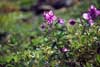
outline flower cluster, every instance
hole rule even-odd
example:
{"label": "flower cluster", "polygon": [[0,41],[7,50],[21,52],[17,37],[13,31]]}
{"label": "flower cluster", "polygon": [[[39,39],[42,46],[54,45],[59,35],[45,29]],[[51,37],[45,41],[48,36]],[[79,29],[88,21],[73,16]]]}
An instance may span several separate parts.
{"label": "flower cluster", "polygon": [[[44,19],[47,23],[48,24],[50,25],[54,23],[55,20],[58,24],[59,24],[63,25],[65,21],[63,21],[65,20],[61,18],[56,16],[52,10],[48,11],[46,11],[43,13],[43,17]],[[74,25],[76,22],[76,20],[74,19],[70,19],[69,22],[70,25]],[[44,29],[44,24],[42,24],[41,27],[42,28]]]}
{"label": "flower cluster", "polygon": [[[42,29],[44,29],[49,26],[46,26],[47,24],[50,25],[50,29],[51,29],[52,25],[57,24],[57,23],[63,25],[65,21],[64,21],[65,20],[59,17],[57,17],[51,9],[50,11],[47,11],[43,13],[43,17],[46,22],[46,23],[44,23],[41,26]],[[94,24],[94,22],[98,16],[100,16],[100,10],[98,10],[94,5],[91,5],[88,11],[86,13],[83,13],[82,17],[86,20],[88,21],[88,24],[90,24],[91,27]],[[72,25],[72,26],[75,25],[76,22],[76,20],[72,18],[70,19],[69,19],[69,21],[68,21],[70,25]],[[66,47],[61,48],[61,52],[63,52],[65,53],[69,51],[69,49],[66,48]],[[48,23],[46,24],[46,23]],[[80,21],[81,22],[81,21]],[[56,23],[55,23],[56,22]],[[54,29],[54,28],[53,28]],[[57,28],[56,28],[57,29]]]}
{"label": "flower cluster", "polygon": [[99,10],[93,5],[91,5],[89,9],[86,13],[83,13],[83,18],[88,21],[88,23],[92,26],[94,24],[94,20],[99,16],[100,16],[100,10]]}

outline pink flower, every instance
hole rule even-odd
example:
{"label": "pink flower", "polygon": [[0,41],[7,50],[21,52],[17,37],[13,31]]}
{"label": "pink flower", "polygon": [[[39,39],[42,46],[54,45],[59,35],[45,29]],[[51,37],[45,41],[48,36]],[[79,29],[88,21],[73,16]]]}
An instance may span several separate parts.
{"label": "pink flower", "polygon": [[42,30],[43,29],[46,28],[46,24],[44,23],[42,24],[41,25]]}
{"label": "pink flower", "polygon": [[60,18],[59,17],[57,22],[60,24],[64,24],[64,19]]}
{"label": "pink flower", "polygon": [[61,52],[68,52],[70,50],[64,47],[62,49],[61,47]]}
{"label": "pink flower", "polygon": [[69,21],[70,25],[75,25],[76,21],[75,19],[70,19]]}
{"label": "pink flower", "polygon": [[100,10],[96,10],[98,9],[93,5],[91,5],[87,13],[83,13],[83,18],[88,21],[88,23],[92,26],[94,24],[94,20],[99,16],[100,16]]}
{"label": "pink flower", "polygon": [[45,20],[49,23],[47,24],[52,24],[53,22],[54,21],[58,18],[54,15],[53,11],[49,10],[51,11],[45,12],[43,13],[44,19]]}

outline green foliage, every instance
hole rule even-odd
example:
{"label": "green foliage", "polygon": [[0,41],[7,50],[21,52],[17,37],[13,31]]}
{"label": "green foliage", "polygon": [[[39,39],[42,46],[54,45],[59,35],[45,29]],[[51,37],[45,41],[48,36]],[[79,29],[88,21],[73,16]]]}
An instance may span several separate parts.
{"label": "green foliage", "polygon": [[[100,46],[100,21],[98,18],[97,22],[95,22],[94,26],[91,27],[87,25],[87,22],[82,19],[81,19],[82,21],[85,24],[81,24],[80,18],[82,17],[81,16],[80,14],[86,10],[89,6],[91,4],[85,0],[80,5],[69,8],[64,12],[59,11],[55,11],[57,16],[64,18],[65,22],[65,26],[54,24],[54,27],[50,27],[48,26],[45,31],[41,31],[40,28],[40,24],[45,21],[43,21],[43,17],[42,19],[41,16],[38,17],[34,15],[30,12],[24,12],[18,11],[5,13],[0,13],[0,65],[3,65],[0,67],[51,67],[71,67],[74,65],[76,65],[76,67],[80,67],[82,63],[82,66],[85,67],[100,67],[100,49],[98,54],[98,49]],[[30,7],[31,5],[36,3],[36,0],[14,0],[8,3],[13,3],[14,7],[19,7],[15,9],[17,9],[21,7]],[[77,23],[73,26],[72,26],[68,23],[68,19],[72,17],[72,18],[76,18]],[[61,47],[62,48],[65,47],[69,49],[69,51],[64,53],[64,52],[61,51]],[[99,4],[98,4],[97,0],[94,0],[90,2],[93,3],[99,8]],[[0,2],[0,8],[6,5],[3,1],[1,4]],[[5,34],[5,32],[7,32],[9,33],[5,35],[7,36],[2,36],[2,39],[1,37],[1,33]]]}

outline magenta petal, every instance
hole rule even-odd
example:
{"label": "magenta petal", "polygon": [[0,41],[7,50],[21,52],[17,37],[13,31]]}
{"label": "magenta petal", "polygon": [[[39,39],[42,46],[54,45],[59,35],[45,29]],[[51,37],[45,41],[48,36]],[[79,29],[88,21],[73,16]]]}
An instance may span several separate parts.
{"label": "magenta petal", "polygon": [[92,20],[87,21],[89,22],[90,26],[93,26],[94,25],[94,21]]}
{"label": "magenta petal", "polygon": [[54,20],[53,20],[49,18],[48,21],[47,19],[48,24],[52,24]]}
{"label": "magenta petal", "polygon": [[89,20],[90,18],[88,14],[89,13],[83,13],[83,17],[85,20]]}
{"label": "magenta petal", "polygon": [[93,5],[91,5],[90,8],[91,9],[97,10],[97,8]]}
{"label": "magenta petal", "polygon": [[54,16],[53,10],[52,12],[51,10],[47,13],[52,16],[53,14]]}
{"label": "magenta petal", "polygon": [[50,19],[55,20],[58,18],[56,16],[51,16],[53,17]]}
{"label": "magenta petal", "polygon": [[100,16],[100,10],[97,10],[96,12],[97,16]]}
{"label": "magenta petal", "polygon": [[60,24],[64,24],[64,19],[60,18],[58,18],[58,23]]}
{"label": "magenta petal", "polygon": [[49,15],[45,12],[44,11],[43,16],[45,20],[49,19]]}

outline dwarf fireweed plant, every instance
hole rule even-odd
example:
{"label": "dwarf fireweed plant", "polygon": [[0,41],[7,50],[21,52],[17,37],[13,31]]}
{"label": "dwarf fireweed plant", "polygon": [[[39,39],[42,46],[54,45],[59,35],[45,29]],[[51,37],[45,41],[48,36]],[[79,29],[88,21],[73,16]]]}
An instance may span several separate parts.
{"label": "dwarf fireweed plant", "polygon": [[48,21],[48,24],[52,24],[54,21],[55,20],[58,18],[54,15],[53,11],[48,11],[43,13],[44,19],[47,23]]}
{"label": "dwarf fireweed plant", "polygon": [[[92,5],[91,5],[89,9],[81,15],[80,16],[79,18],[72,18],[72,16],[69,20],[63,19],[63,18],[56,15],[52,10],[44,12],[43,15],[43,22],[40,26],[41,31],[39,31],[39,33],[35,35],[33,31],[29,36],[29,38],[25,37],[22,37],[25,35],[21,34],[15,34],[15,33],[9,37],[4,35],[5,36],[1,38],[0,44],[2,44],[1,48],[7,45],[8,47],[7,46],[8,50],[11,46],[11,51],[9,50],[7,51],[5,48],[1,51],[0,49],[0,56],[1,54],[4,58],[3,57],[3,62],[6,61],[8,61],[7,62],[3,64],[1,63],[1,67],[100,67],[100,25],[99,21],[100,23],[99,15],[100,17],[100,12],[96,6]],[[3,42],[4,38],[10,39],[11,40],[6,43],[7,42]],[[8,55],[8,54],[10,55],[6,57],[5,54]],[[11,52],[12,52],[11,56],[10,53]],[[1,55],[0,58],[2,59]],[[9,45],[7,44],[8,43],[9,43]],[[16,48],[17,47],[19,48]],[[0,61],[1,62],[1,59]]]}
{"label": "dwarf fireweed plant", "polygon": [[[28,14],[27,12],[23,13],[18,10],[21,8],[17,5],[18,6],[14,7],[15,11],[13,12],[7,12],[7,14],[6,15],[5,11],[9,11],[9,9],[5,7],[9,7],[10,5],[10,3],[8,3],[9,6],[6,6],[7,3],[3,3],[0,1],[1,4],[0,4],[2,8],[0,8],[1,11],[3,7],[4,8],[3,11],[5,12],[0,11],[4,14],[0,14],[0,25],[1,29],[0,36],[0,67],[100,67],[100,15],[99,4],[91,5],[90,4],[89,8],[85,8],[83,7],[87,7],[87,3],[83,3],[84,0],[82,0],[82,5],[78,6],[74,6],[75,8],[70,10],[70,8],[65,12],[63,13],[58,11],[56,12],[60,14],[56,14],[53,10],[47,11],[43,13],[42,18],[41,16],[36,20],[32,21],[30,17],[32,13],[30,13],[30,10],[34,11],[33,10],[33,5],[31,10],[29,6]],[[33,31],[33,27],[29,27],[31,23],[25,23],[27,22],[31,22],[31,21],[35,23],[36,22],[41,21],[41,25],[36,27],[40,27],[38,28]],[[41,7],[40,5],[36,5],[40,8],[39,12],[41,12]],[[82,7],[82,9],[84,8],[85,11],[81,10],[81,8],[76,8],[77,7]],[[42,6],[43,10],[45,8],[44,5]],[[81,15],[79,16],[80,11],[82,11]],[[92,0],[95,2],[98,0]],[[26,0],[19,0],[22,1],[26,1]],[[57,0],[51,0],[54,1],[59,1]],[[89,1],[87,0],[85,0],[85,2]],[[25,2],[24,6],[27,3]],[[35,10],[38,11],[38,8]],[[24,24],[21,22],[25,22]],[[35,24],[32,26],[36,25],[38,24]],[[21,7],[22,9],[23,7],[23,6]],[[13,9],[13,7],[10,8]],[[74,12],[77,11],[76,13]],[[17,8],[17,12],[16,10]],[[26,15],[27,13],[27,17]],[[39,30],[40,28],[40,32]]]}
{"label": "dwarf fireweed plant", "polygon": [[92,26],[94,23],[97,17],[100,16],[100,10],[99,10],[93,5],[92,4],[86,13],[83,13],[83,18],[88,21],[88,23]]}
{"label": "dwarf fireweed plant", "polygon": [[[100,26],[98,25],[100,25],[97,18],[100,16],[100,10],[99,10],[93,5],[91,5],[87,12],[84,12],[82,16],[77,19],[72,18],[67,21],[64,19],[55,15],[53,11],[52,10],[44,12],[43,15],[44,20],[42,24],[41,25],[42,34],[43,40],[43,48],[46,48],[43,50],[48,52],[45,52],[45,55],[46,59],[44,58],[46,63],[43,65],[49,66],[53,66],[64,67],[68,66],[69,67],[82,67],[86,66],[86,67],[90,66],[94,66],[96,65],[98,66],[100,62],[96,62],[99,60],[100,57],[96,54],[96,50],[98,54],[99,52],[99,51],[96,46],[96,41],[100,41],[100,30],[99,32]],[[49,47],[44,47],[44,45],[47,46]],[[93,30],[94,29],[96,30]]]}

